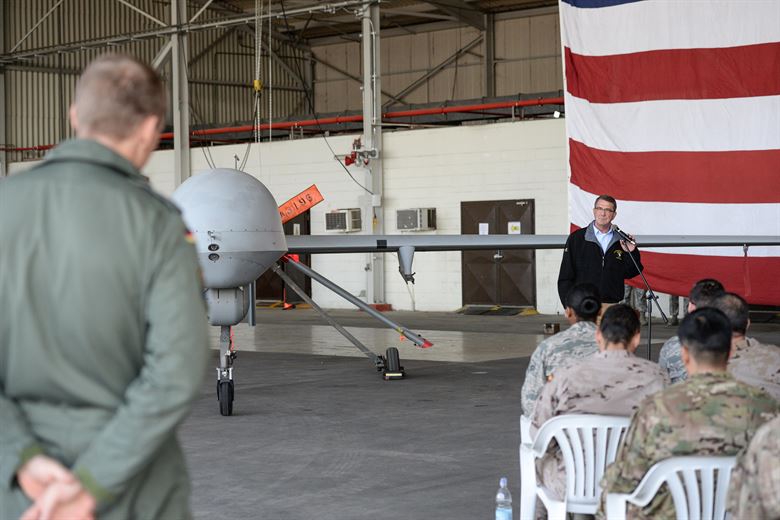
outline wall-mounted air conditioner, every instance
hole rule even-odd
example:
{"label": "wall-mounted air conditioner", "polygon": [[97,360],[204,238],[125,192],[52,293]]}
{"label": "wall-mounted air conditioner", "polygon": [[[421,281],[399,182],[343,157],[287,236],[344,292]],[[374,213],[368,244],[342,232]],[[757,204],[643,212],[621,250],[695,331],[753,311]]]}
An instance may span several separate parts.
{"label": "wall-mounted air conditioner", "polygon": [[436,208],[413,208],[411,209],[397,210],[397,229],[404,231],[427,231],[436,229]]}
{"label": "wall-mounted air conditioner", "polygon": [[362,230],[361,210],[357,208],[352,208],[348,209],[343,209],[335,210],[325,214],[325,227],[326,231],[339,232],[354,232]]}

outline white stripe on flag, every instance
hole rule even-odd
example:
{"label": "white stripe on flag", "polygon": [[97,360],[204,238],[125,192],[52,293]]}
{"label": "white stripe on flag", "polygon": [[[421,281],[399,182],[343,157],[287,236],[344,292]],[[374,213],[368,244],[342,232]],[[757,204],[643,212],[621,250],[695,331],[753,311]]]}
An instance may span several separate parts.
{"label": "white stripe on flag", "polygon": [[591,147],[606,150],[628,152],[653,151],[716,151],[780,149],[780,96],[770,96],[747,98],[693,100],[669,100],[603,104],[590,102],[565,93],[567,133],[570,137]]}
{"label": "white stripe on flag", "polygon": [[[641,239],[641,235],[761,235],[780,236],[780,204],[714,204],[624,201],[618,199],[618,210],[615,222],[622,229]],[[569,184],[570,217],[573,224],[583,227],[593,220],[592,211],[597,194],[587,193],[574,184]],[[651,248],[647,251],[712,256],[743,256],[742,247],[676,247],[672,248]],[[754,246],[749,248],[749,256],[780,257],[780,246]]]}
{"label": "white stripe on flag", "polygon": [[714,48],[741,46],[780,41],[780,0],[708,0],[646,0],[638,2],[602,8],[576,8],[564,2],[560,2],[561,18],[561,31],[563,44],[578,54],[598,56],[667,49]]}

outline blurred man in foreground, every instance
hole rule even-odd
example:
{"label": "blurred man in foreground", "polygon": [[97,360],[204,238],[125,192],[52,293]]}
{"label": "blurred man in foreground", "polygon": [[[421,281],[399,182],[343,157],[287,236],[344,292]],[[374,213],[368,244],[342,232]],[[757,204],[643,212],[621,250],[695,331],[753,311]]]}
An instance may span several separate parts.
{"label": "blurred man in foreground", "polygon": [[61,144],[39,165],[0,184],[0,242],[14,247],[0,247],[0,307],[4,313],[0,330],[0,518],[64,518],[69,519],[188,518],[189,480],[176,432],[200,386],[208,353],[207,322],[195,251],[176,208],[153,191],[139,171],[157,145],[165,111],[165,96],[161,79],[147,66],[127,56],[107,55],[92,62],[80,78],[69,118],[78,138]]}

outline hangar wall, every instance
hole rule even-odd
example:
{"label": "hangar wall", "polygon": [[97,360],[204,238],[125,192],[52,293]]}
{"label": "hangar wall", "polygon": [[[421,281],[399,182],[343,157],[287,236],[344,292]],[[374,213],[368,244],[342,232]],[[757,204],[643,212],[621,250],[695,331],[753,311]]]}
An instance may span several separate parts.
{"label": "hangar wall", "polygon": [[[460,234],[460,201],[521,199],[530,198],[536,200],[536,234],[566,234],[568,226],[565,128],[563,118],[470,126],[390,132],[384,135],[385,227],[387,234],[396,234],[395,210],[417,207],[436,207],[438,230],[427,233]],[[332,158],[331,152],[322,137],[292,141],[286,140],[252,145],[246,171],[265,183],[280,204],[315,182],[326,200],[311,210],[312,234],[325,234],[324,214],[334,209],[359,207],[365,192],[351,181],[344,171]],[[415,254],[414,258],[416,310],[450,311],[461,307],[461,254],[457,252]],[[357,296],[366,293],[366,254],[314,255],[312,267]],[[537,251],[537,309],[545,314],[562,311],[557,295],[556,284],[561,251]],[[396,255],[385,255],[386,301],[396,309],[411,309],[410,295],[398,272]],[[169,196],[174,188],[172,151],[159,151],[154,154],[145,170],[155,188]],[[246,144],[211,148],[211,154],[217,167],[234,167],[236,154],[241,158],[248,149]],[[318,303],[328,308],[351,308],[350,304],[314,283],[313,296]],[[354,136],[329,137],[329,144],[339,156],[348,153]],[[208,168],[202,152],[196,149],[191,152],[193,172]],[[362,169],[349,167],[356,179],[364,184],[365,175]]]}

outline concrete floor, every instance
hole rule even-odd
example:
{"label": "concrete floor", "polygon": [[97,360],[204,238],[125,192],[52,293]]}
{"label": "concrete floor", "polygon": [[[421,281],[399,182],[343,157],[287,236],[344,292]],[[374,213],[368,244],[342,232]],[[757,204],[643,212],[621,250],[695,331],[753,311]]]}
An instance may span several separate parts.
{"label": "concrete floor", "polygon": [[[216,400],[214,372],[209,372],[192,414],[180,431],[193,481],[193,508],[196,518],[269,519],[465,519],[490,518],[499,477],[507,475],[516,503],[519,495],[518,428],[520,390],[530,354],[541,339],[543,322],[566,324],[562,316],[466,316],[453,313],[392,312],[387,315],[433,342],[434,348],[420,350],[360,311],[331,311],[333,316],[377,354],[396,345],[409,377],[400,381],[384,382],[370,361],[310,310],[257,309],[258,327],[240,325],[235,328],[235,341],[239,354],[235,368],[236,394],[233,417],[220,417]],[[766,316],[755,319],[750,334],[765,342],[780,344],[780,321]],[[653,358],[663,341],[675,333],[674,328],[653,324]],[[217,345],[219,331],[213,327],[212,342]],[[755,323],[767,317],[770,323]]]}

